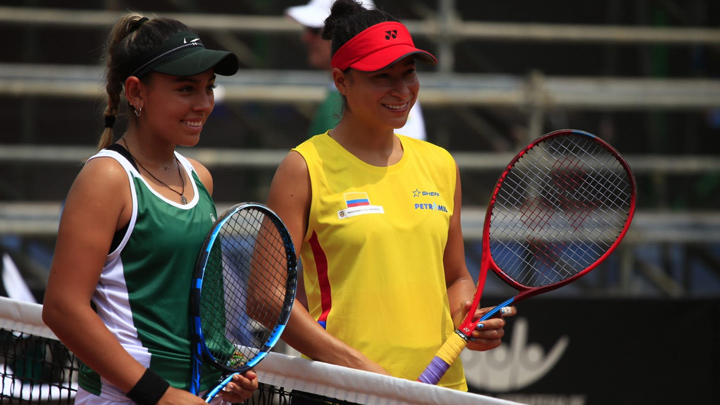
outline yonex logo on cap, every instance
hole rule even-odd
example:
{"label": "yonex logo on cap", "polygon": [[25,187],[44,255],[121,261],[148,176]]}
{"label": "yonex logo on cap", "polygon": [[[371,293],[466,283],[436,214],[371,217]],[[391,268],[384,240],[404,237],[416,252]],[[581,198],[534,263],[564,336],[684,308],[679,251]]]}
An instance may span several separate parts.
{"label": "yonex logo on cap", "polygon": [[[192,39],[190,42],[191,45],[202,45],[202,43],[200,40],[200,38],[194,38],[196,39]],[[188,43],[186,38],[184,38],[183,43],[186,44]]]}
{"label": "yonex logo on cap", "polygon": [[388,40],[397,38],[397,30],[391,30],[389,31],[385,31],[386,34],[385,39]]}
{"label": "yonex logo on cap", "polygon": [[331,63],[332,67],[344,71],[349,68],[367,72],[377,71],[410,55],[416,55],[419,60],[435,65],[438,61],[430,53],[416,48],[406,27],[397,21],[389,21],[374,25],[362,31],[349,40],[333,53]]}

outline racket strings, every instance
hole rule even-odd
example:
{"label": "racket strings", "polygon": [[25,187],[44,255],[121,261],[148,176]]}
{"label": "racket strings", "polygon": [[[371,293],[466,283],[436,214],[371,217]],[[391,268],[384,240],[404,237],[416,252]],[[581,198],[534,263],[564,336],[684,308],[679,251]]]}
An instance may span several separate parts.
{"label": "racket strings", "polygon": [[613,153],[591,138],[583,136],[566,136],[549,139],[526,151],[504,178],[494,197],[490,230],[490,248],[493,259],[500,269],[513,280],[523,285],[535,287],[556,283],[571,277],[596,262],[614,243],[621,233],[628,218],[632,192],[628,174]]}
{"label": "racket strings", "polygon": [[206,265],[200,302],[200,318],[206,345],[217,363],[234,370],[241,368],[257,354],[261,352],[274,333],[275,327],[281,322],[283,311],[287,310],[288,284],[288,254],[284,240],[274,223],[261,210],[245,209],[231,216],[220,229],[214,243]]}

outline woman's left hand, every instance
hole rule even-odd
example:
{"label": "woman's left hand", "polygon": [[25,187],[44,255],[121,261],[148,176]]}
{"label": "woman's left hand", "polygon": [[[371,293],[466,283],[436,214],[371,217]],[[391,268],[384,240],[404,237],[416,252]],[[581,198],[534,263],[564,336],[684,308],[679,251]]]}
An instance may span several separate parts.
{"label": "woman's left hand", "polygon": [[252,369],[242,374],[234,375],[232,381],[228,383],[225,387],[219,394],[224,402],[237,403],[243,402],[251,397],[253,393],[258,387],[258,383],[257,374]]}
{"label": "woman's left hand", "polygon": [[[506,322],[504,318],[508,316],[513,316],[517,314],[517,309],[513,306],[503,308],[498,312],[499,316],[491,318],[480,323],[477,329],[472,332],[471,337],[467,347],[471,350],[482,351],[491,350],[501,345],[501,340],[505,333],[504,328]],[[478,319],[495,307],[479,308],[475,313],[474,319]],[[469,301],[465,303],[464,314],[468,311],[472,303]]]}

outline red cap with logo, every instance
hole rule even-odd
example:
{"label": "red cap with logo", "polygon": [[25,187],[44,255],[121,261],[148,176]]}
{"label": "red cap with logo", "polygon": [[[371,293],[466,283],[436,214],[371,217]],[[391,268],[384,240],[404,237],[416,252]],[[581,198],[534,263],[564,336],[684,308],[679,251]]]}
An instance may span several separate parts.
{"label": "red cap with logo", "polygon": [[437,59],[429,52],[416,48],[408,30],[401,22],[384,22],[372,26],[362,31],[339,48],[332,57],[331,66],[344,71],[349,68],[367,72],[377,71],[397,62],[407,56],[414,55],[420,60],[432,65],[437,64]]}

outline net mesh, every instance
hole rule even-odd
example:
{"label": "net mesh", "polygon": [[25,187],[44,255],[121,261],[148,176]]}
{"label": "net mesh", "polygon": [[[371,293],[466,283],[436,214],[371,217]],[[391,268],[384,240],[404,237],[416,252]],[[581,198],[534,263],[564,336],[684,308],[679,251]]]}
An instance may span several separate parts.
{"label": "net mesh", "polygon": [[73,355],[58,341],[20,332],[2,329],[0,335],[2,363],[0,367],[2,395],[0,403],[71,404],[77,387],[76,382],[78,366]]}
{"label": "net mesh", "polygon": [[[389,405],[472,404],[507,405],[513,402],[375,374],[272,352],[256,368],[261,388],[244,404],[251,405],[290,404],[294,405],[317,404],[332,405],[365,404]],[[0,332],[2,348],[0,355],[0,404],[73,404],[77,389],[78,361],[42,322],[41,317],[42,305],[27,303],[0,297]]]}
{"label": "net mesh", "polygon": [[493,260],[505,275],[519,284],[530,287],[538,287],[557,283],[575,275],[597,262],[619,238],[630,218],[633,195],[631,175],[611,151],[591,136],[572,135],[551,137],[528,150],[518,159],[504,178],[493,205],[490,232],[490,249]]}

